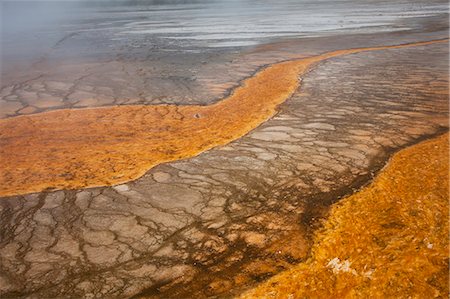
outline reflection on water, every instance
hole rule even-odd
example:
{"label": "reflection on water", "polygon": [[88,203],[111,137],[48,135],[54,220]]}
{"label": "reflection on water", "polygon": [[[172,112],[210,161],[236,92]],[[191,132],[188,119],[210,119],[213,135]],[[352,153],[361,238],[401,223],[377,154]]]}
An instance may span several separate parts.
{"label": "reflection on water", "polygon": [[160,43],[188,47],[208,47],[246,45],[264,42],[275,37],[322,35],[351,30],[362,31],[398,30],[403,28],[396,25],[397,20],[411,17],[426,16],[447,12],[447,1],[412,1],[408,0],[388,1],[366,1],[344,0],[339,1],[319,0],[243,1],[204,1],[99,1],[95,2],[81,1],[35,1],[31,2],[23,1],[14,2],[8,1],[2,3],[2,12],[3,38],[11,39],[19,33],[17,29],[21,29],[24,37],[28,30],[43,35],[47,34],[75,32],[79,33],[95,31],[97,35],[102,35],[114,40],[125,38],[137,39],[132,35],[139,35],[159,39]]}
{"label": "reflection on water", "polygon": [[133,21],[126,22],[116,34],[120,35],[139,34],[156,36],[167,39],[178,41],[182,45],[213,47],[222,46],[247,45],[277,37],[296,36],[312,36],[322,34],[328,34],[357,29],[362,32],[373,31],[406,29],[393,25],[401,18],[432,15],[444,11],[446,5],[437,3],[429,3],[425,6],[407,2],[384,2],[381,6],[379,1],[368,2],[356,1],[286,1],[259,2],[251,1],[233,1],[206,3],[201,5],[197,3],[189,4],[150,6],[139,6],[113,13],[117,16],[133,16]]}

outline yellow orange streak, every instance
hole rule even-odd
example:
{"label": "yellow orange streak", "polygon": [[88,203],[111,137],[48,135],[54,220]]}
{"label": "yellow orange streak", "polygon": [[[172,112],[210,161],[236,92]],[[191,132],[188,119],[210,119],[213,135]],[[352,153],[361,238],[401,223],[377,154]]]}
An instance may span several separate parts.
{"label": "yellow orange streak", "polygon": [[448,41],[444,39],[410,44],[353,49],[336,51],[308,58],[279,63],[266,68],[249,78],[229,96],[216,104],[205,106],[180,106],[168,105],[146,106],[124,106],[71,110],[61,110],[0,120],[0,196],[23,194],[50,189],[69,189],[110,185],[134,180],[156,165],[165,162],[191,157],[216,146],[223,145],[244,135],[275,114],[277,106],[286,100],[299,86],[298,76],[304,74],[311,65],[332,57],[367,51],[399,48],[413,46],[419,46]]}
{"label": "yellow orange streak", "polygon": [[396,154],[387,166],[370,186],[343,200],[332,208],[330,215],[324,224],[324,228],[316,235],[310,259],[276,276],[240,297],[243,298],[414,298],[443,298],[448,296],[449,280],[449,229],[448,225],[449,209],[449,133],[437,138],[403,150]]}

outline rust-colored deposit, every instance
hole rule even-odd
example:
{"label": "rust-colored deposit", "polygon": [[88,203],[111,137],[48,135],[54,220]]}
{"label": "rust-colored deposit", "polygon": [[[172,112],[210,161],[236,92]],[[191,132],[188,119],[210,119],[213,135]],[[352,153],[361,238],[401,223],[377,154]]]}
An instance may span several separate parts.
{"label": "rust-colored deposit", "polygon": [[332,57],[366,51],[425,45],[447,41],[447,39],[410,44],[334,51],[318,56],[275,64],[262,70],[252,77],[247,79],[228,97],[215,104],[207,106],[179,106],[169,105],[147,106],[125,106],[72,110],[61,110],[0,120],[0,196],[23,194],[50,189],[70,189],[118,184],[138,178],[151,168],[160,163],[191,157],[213,147],[226,144],[242,136],[272,116],[276,111],[277,106],[288,98],[299,86],[298,78],[313,64]]}
{"label": "rust-colored deposit", "polygon": [[330,216],[324,224],[324,228],[316,236],[311,258],[307,261],[271,279],[255,289],[243,295],[242,298],[424,298],[448,297],[449,284],[449,236],[448,220],[449,214],[449,148],[448,134],[404,150],[395,155],[388,165],[370,186],[343,200],[332,208]]}

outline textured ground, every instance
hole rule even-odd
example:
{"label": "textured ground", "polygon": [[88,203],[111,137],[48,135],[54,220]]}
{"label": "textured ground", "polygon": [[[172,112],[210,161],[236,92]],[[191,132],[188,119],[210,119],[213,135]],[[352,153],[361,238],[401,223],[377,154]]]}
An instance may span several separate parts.
{"label": "textured ground", "polygon": [[0,120],[0,164],[4,166],[0,176],[0,196],[20,195],[34,192],[115,185],[137,179],[151,168],[161,163],[188,158],[211,148],[226,144],[244,135],[274,115],[279,105],[289,98],[299,86],[298,81],[314,65],[330,58],[370,51],[424,46],[439,43],[448,43],[447,39],[427,42],[383,47],[362,48],[334,51],[311,57],[283,62],[269,66],[242,82],[241,86],[232,91],[231,95],[217,103],[205,106],[191,105],[173,105],[129,106],[76,110],[59,110],[51,112]]}
{"label": "textured ground", "polygon": [[325,221],[323,229],[316,235],[311,257],[305,262],[273,278],[247,293],[242,298],[409,298],[447,298],[449,285],[448,276],[449,266],[448,261],[449,239],[448,219],[449,205],[448,199],[449,189],[449,146],[448,133],[435,139],[421,143],[396,154],[385,169],[380,173],[371,185],[333,206],[329,218]]}
{"label": "textured ground", "polygon": [[242,138],[222,147],[210,150],[192,159],[164,164],[154,168],[138,180],[123,185],[70,191],[45,192],[22,196],[6,197],[1,200],[0,286],[2,297],[33,295],[37,297],[70,296],[99,297],[123,296],[200,297],[240,291],[242,285],[251,285],[305,259],[311,244],[309,231],[316,217],[323,216],[328,205],[368,179],[392,151],[448,128],[448,44],[437,44],[419,47],[361,53],[329,60],[320,64],[303,79],[301,89],[282,105],[277,115]]}

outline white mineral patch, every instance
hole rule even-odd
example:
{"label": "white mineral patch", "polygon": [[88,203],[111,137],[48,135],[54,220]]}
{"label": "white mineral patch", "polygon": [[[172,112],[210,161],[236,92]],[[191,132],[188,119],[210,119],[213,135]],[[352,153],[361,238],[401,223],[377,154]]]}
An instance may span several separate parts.
{"label": "white mineral patch", "polygon": [[334,272],[332,273],[337,274],[341,272],[349,272],[355,275],[357,275],[357,272],[353,269],[349,266],[351,266],[351,262],[347,260],[341,262],[339,258],[335,257],[337,258],[331,259],[327,265],[328,269],[329,268]]}
{"label": "white mineral patch", "polygon": [[124,192],[129,191],[129,186],[125,184],[121,184],[123,185],[119,185],[113,186],[113,190],[114,189],[119,192]]}

